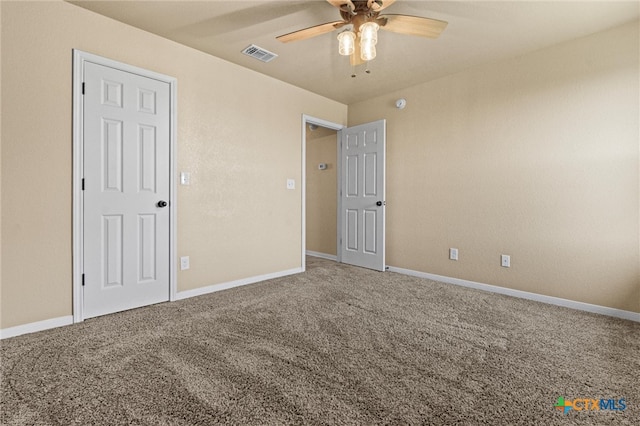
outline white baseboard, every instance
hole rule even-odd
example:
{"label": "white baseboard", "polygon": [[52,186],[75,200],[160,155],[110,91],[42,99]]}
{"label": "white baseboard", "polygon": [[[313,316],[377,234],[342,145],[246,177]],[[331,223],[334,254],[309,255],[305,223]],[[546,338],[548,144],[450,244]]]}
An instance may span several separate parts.
{"label": "white baseboard", "polygon": [[0,330],[0,339],[3,339],[18,336],[24,334],[32,333],[46,330],[59,327],[73,324],[73,315],[65,316],[21,325],[7,328]]}
{"label": "white baseboard", "polygon": [[306,250],[306,255],[325,259],[335,261],[337,261],[337,256],[335,255],[328,254],[312,251]]}
{"label": "white baseboard", "polygon": [[395,267],[389,266],[388,271],[432,280],[481,290],[545,303],[569,308],[633,321],[640,322],[640,313],[612,308],[575,301],[518,290],[460,279]]}
{"label": "white baseboard", "polygon": [[195,289],[183,291],[176,293],[176,297],[175,300],[180,300],[207,294],[232,288],[246,285],[268,280],[304,272],[302,268],[295,268],[293,269],[247,278],[224,283],[212,285]]}

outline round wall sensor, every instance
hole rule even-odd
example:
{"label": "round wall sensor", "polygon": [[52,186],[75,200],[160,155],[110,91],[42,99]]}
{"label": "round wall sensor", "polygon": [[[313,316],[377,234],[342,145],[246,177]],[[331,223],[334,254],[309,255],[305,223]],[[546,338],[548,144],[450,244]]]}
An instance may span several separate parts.
{"label": "round wall sensor", "polygon": [[403,109],[406,107],[406,103],[407,103],[406,99],[402,98],[401,98],[397,100],[395,106],[399,109]]}

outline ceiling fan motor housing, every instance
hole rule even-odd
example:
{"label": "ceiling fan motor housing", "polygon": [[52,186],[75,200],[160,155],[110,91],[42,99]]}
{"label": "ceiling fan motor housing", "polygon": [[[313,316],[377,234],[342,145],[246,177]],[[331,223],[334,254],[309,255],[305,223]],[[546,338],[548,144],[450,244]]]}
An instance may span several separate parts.
{"label": "ceiling fan motor housing", "polygon": [[[340,13],[342,18],[347,22],[351,22],[354,16],[363,16],[369,19],[375,19],[380,12],[372,9],[368,6],[368,0],[355,0],[351,2],[354,6],[352,10],[350,3],[345,3],[340,9]],[[382,2],[380,1],[375,2],[381,6]]]}

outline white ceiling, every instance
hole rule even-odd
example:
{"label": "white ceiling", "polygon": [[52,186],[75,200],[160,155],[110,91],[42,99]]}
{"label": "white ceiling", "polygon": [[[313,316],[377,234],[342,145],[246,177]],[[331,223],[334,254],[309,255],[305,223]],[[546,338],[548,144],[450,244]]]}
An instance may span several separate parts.
{"label": "white ceiling", "polygon": [[[206,1],[68,0],[73,4],[156,34],[346,104],[350,104],[384,93],[408,87],[481,64],[502,60],[614,27],[639,18],[640,5],[638,1],[411,1],[399,0],[382,13],[422,16],[447,21],[449,25],[438,39],[434,40],[381,31],[377,47],[378,57],[368,65],[372,73],[366,74],[364,64],[356,69],[357,77],[353,78],[348,58],[337,54],[337,31],[302,41],[284,44],[276,40],[276,36],[323,23],[341,19],[338,10],[323,0],[293,1],[232,1],[210,0]],[[240,52],[252,43],[279,55],[275,60],[266,64],[244,55]]]}

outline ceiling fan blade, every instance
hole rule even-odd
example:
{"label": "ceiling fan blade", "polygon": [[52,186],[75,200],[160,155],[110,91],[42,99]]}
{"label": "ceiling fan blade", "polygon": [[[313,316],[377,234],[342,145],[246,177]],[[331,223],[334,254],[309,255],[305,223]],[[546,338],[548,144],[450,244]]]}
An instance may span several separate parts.
{"label": "ceiling fan blade", "polygon": [[356,66],[365,63],[363,62],[366,62],[361,59],[361,52],[360,37],[358,36],[355,41],[355,47],[354,51],[351,55],[350,58],[350,62],[352,66]]}
{"label": "ceiling fan blade", "polygon": [[277,40],[284,43],[308,39],[316,36],[330,32],[345,25],[347,23],[343,21],[334,21],[300,30],[290,33],[276,37]]}
{"label": "ceiling fan blade", "polygon": [[381,29],[393,32],[430,38],[437,38],[447,26],[448,22],[428,18],[405,15],[382,15],[377,18],[376,22],[380,25]]}
{"label": "ceiling fan blade", "polygon": [[352,66],[355,66],[363,64],[365,61],[362,60],[359,52],[355,52],[351,55],[350,60],[350,62]]}
{"label": "ceiling fan blade", "polygon": [[355,66],[357,65],[364,64],[364,62],[360,56],[360,48],[359,45],[355,52],[352,53],[350,59],[349,57],[349,62],[351,62],[351,66]]}
{"label": "ceiling fan blade", "polygon": [[368,6],[371,10],[379,12],[380,11],[390,6],[396,2],[396,0],[368,0]]}

